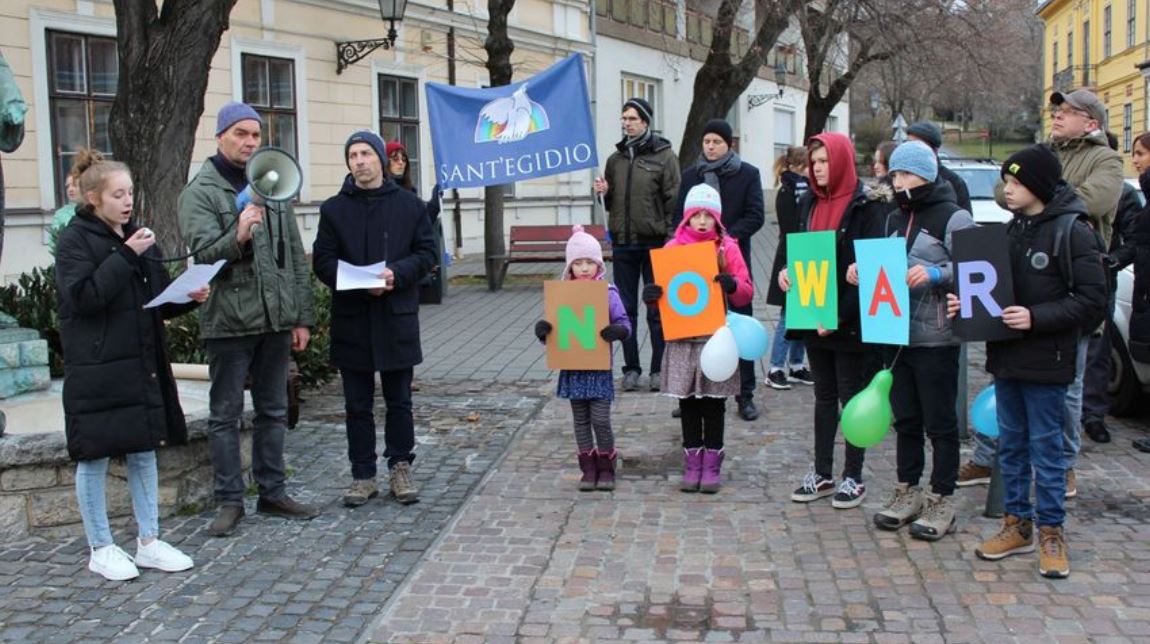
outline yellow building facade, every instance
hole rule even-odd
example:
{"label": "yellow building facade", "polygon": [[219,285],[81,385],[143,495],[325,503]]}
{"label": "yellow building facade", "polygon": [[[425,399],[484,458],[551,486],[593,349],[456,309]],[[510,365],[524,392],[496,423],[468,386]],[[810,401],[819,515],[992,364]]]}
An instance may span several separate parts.
{"label": "yellow building facade", "polygon": [[[1150,129],[1147,75],[1150,71],[1150,3],[1145,0],[1048,0],[1039,6],[1037,13],[1044,23],[1043,75],[1044,93],[1047,98],[1052,92],[1086,88],[1096,92],[1107,108],[1107,128],[1119,139],[1119,149],[1125,159],[1127,176],[1135,176],[1129,153],[1134,138]],[[1048,112],[1043,115],[1044,132],[1049,132],[1050,118]]]}

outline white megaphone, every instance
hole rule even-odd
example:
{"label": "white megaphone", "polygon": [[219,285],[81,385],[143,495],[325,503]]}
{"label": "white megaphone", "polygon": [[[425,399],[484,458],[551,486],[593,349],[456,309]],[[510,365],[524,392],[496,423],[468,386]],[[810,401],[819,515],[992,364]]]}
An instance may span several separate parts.
{"label": "white megaphone", "polygon": [[296,160],[284,150],[274,147],[263,147],[256,151],[247,163],[245,173],[249,184],[236,198],[235,203],[237,211],[241,211],[250,203],[254,202],[258,205],[267,202],[284,202],[292,200],[300,191],[302,184],[302,172]]}

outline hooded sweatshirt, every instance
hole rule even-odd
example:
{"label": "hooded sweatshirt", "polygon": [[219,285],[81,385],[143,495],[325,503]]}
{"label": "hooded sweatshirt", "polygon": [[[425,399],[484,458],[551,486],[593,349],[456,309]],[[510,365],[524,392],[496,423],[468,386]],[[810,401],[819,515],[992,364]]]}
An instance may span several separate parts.
{"label": "hooded sweatshirt", "polygon": [[807,231],[824,231],[837,229],[848,204],[853,200],[858,184],[858,179],[855,167],[855,151],[848,137],[840,133],[824,133],[811,137],[811,141],[820,141],[825,147],[828,154],[829,179],[827,186],[819,186],[816,180],[813,161],[808,167],[809,185],[817,200],[807,225]]}

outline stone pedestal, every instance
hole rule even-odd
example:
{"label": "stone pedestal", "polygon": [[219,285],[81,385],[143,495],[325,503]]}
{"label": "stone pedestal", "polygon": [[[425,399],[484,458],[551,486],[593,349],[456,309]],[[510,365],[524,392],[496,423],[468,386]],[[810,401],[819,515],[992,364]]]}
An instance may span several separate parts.
{"label": "stone pedestal", "polygon": [[22,393],[47,389],[50,385],[49,360],[47,341],[40,339],[38,331],[21,328],[1,328],[0,333],[0,399],[10,398]]}

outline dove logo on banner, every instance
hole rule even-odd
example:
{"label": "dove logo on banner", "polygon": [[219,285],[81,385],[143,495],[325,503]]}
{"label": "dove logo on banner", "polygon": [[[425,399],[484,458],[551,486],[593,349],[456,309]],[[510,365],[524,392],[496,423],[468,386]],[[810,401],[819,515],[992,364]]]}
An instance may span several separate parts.
{"label": "dove logo on banner", "polygon": [[[595,138],[582,56],[575,54],[524,81],[500,87],[477,89],[430,83],[425,84],[437,180],[442,188],[462,188],[504,184],[598,166]],[[472,137],[458,135],[473,131]]]}

